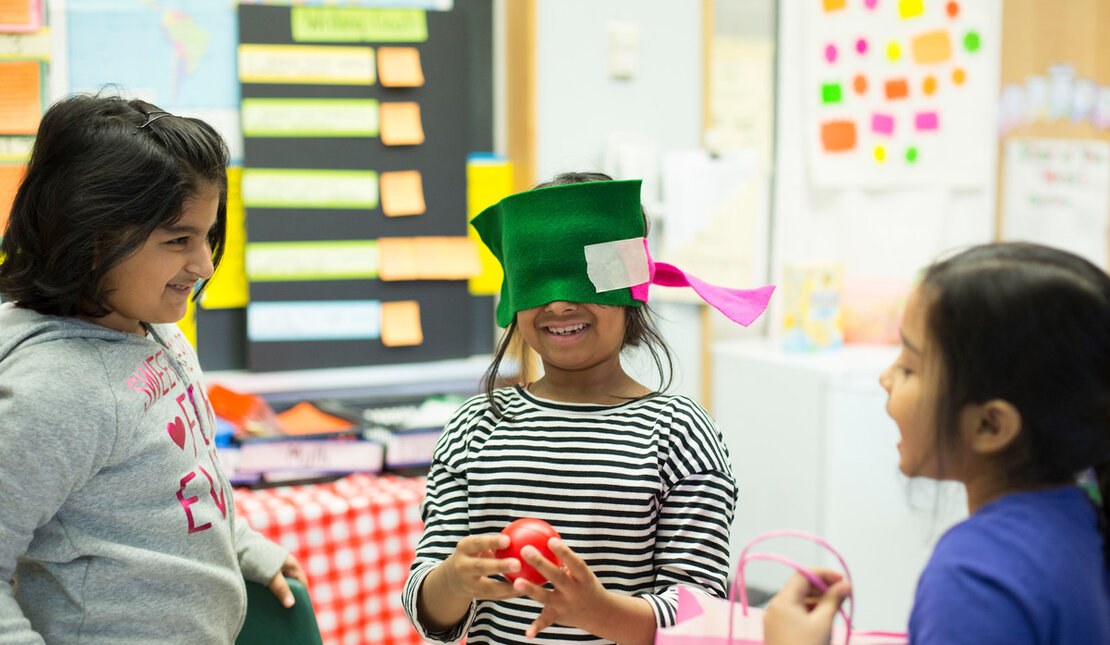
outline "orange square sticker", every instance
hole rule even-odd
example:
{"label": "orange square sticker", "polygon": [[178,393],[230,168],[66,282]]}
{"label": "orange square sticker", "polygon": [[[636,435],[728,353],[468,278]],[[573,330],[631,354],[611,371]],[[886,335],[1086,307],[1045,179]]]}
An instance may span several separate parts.
{"label": "orange square sticker", "polygon": [[378,76],[382,85],[386,87],[416,87],[424,85],[425,80],[423,75],[419,52],[415,47],[379,47],[377,51]]}
{"label": "orange square sticker", "polygon": [[420,319],[420,310],[418,302],[414,300],[405,301],[383,302],[381,309],[381,338],[384,345],[391,347],[420,345],[423,341],[422,329]]}
{"label": "orange square sticker", "polygon": [[426,208],[422,186],[422,179],[420,171],[412,170],[410,171],[400,171],[382,172],[380,176],[380,185],[381,201],[384,214],[391,217],[396,216],[418,215],[424,213]]}
{"label": "orange square sticker", "polygon": [[419,103],[414,102],[385,102],[380,104],[380,134],[382,142],[386,145],[417,145],[424,142],[424,132],[422,126]]}
{"label": "orange square sticker", "polygon": [[0,134],[36,134],[42,111],[42,64],[38,61],[19,60],[0,62]]}

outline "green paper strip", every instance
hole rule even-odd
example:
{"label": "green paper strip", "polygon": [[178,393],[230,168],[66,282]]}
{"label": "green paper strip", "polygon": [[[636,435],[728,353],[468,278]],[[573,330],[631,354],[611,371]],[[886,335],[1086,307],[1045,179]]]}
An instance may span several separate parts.
{"label": "green paper strip", "polygon": [[379,105],[377,100],[371,99],[260,99],[242,99],[241,116],[244,136],[253,137],[375,137],[379,135]]}
{"label": "green paper strip", "polygon": [[323,7],[293,7],[291,17],[293,42],[424,42],[429,38],[425,11],[412,9],[379,9]]}
{"label": "green paper strip", "polygon": [[242,185],[243,202],[246,207],[345,209],[372,209],[377,207],[379,202],[378,173],[374,171],[301,169],[269,169],[247,168],[243,170]]}
{"label": "green paper strip", "polygon": [[377,242],[373,240],[352,241],[248,243],[246,247],[246,268],[248,280],[255,282],[362,279],[372,279],[378,276],[378,257]]}

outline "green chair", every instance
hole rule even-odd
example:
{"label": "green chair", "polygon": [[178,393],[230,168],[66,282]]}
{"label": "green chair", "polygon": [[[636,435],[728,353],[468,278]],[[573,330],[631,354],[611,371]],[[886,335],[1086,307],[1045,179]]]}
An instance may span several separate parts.
{"label": "green chair", "polygon": [[236,645],[322,645],[322,639],[308,592],[304,585],[295,579],[287,578],[288,583],[295,600],[293,607],[288,609],[282,606],[277,597],[263,584],[250,582],[246,583],[248,603],[245,621],[242,629],[236,640]]}

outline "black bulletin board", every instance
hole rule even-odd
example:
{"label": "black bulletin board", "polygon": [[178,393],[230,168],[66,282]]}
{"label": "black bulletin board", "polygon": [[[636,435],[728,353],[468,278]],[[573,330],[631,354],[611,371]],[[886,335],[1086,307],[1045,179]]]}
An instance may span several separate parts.
{"label": "black bulletin board", "polygon": [[[427,40],[403,45],[418,48],[425,80],[420,87],[391,88],[380,85],[240,84],[242,98],[370,98],[382,101],[416,101],[420,106],[425,143],[411,146],[387,146],[378,138],[244,138],[244,167],[387,171],[417,169],[422,174],[426,211],[418,216],[386,217],[380,209],[315,209],[247,208],[247,240],[251,242],[374,240],[383,237],[462,236],[466,234],[466,160],[469,153],[492,148],[492,91],[488,1],[456,3],[451,11],[427,11]],[[207,368],[237,368],[236,359],[255,371],[306,369],[420,362],[464,357],[491,351],[493,332],[492,298],[471,296],[465,280],[420,280],[385,282],[373,278],[318,281],[251,282],[251,302],[371,300],[416,300],[421,308],[422,344],[390,348],[377,339],[246,342],[239,350],[228,338],[246,338],[243,310],[198,310],[198,345]],[[374,42],[332,43],[292,42],[291,6],[240,5],[239,14],[240,44],[380,45]]]}

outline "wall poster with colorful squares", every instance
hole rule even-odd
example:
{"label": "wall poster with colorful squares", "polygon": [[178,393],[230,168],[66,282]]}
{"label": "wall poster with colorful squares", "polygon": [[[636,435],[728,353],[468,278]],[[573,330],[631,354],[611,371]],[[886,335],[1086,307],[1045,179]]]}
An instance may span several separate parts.
{"label": "wall poster with colorful squares", "polygon": [[877,188],[900,185],[982,186],[992,166],[987,156],[995,136],[991,114],[995,107],[996,89],[991,82],[1000,63],[999,30],[1001,7],[999,0],[808,0],[805,54],[806,123],[811,175],[814,185],[825,187],[855,186]]}

